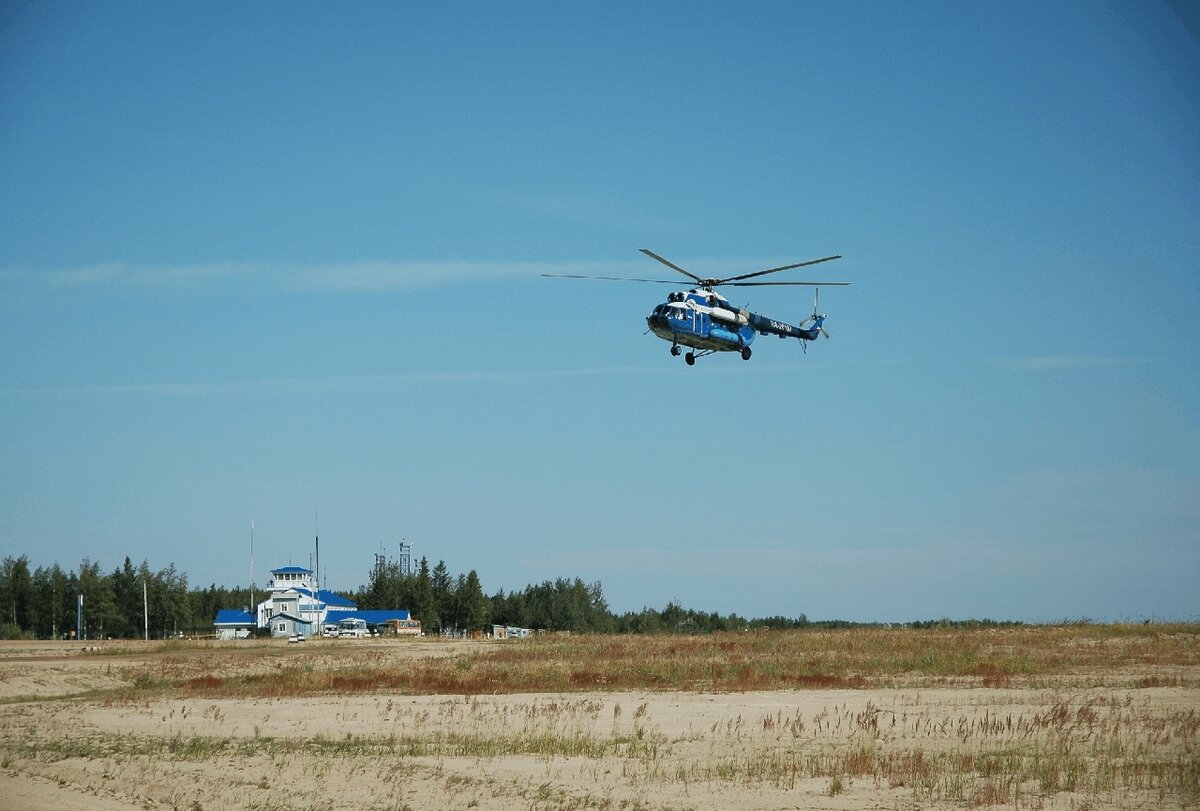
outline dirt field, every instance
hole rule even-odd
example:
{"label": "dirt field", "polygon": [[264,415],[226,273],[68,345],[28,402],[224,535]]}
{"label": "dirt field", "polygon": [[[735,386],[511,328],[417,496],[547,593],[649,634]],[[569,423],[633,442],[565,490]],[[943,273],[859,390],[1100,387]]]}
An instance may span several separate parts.
{"label": "dirt field", "polygon": [[[1023,636],[978,638],[988,665],[962,676],[890,668],[826,677],[853,687],[751,690],[706,689],[683,664],[709,658],[709,671],[755,657],[762,644],[726,639],[575,641],[539,648],[537,642],[328,640],[289,646],[283,642],[131,643],[0,643],[0,809],[443,809],[818,809],[1011,807],[1040,809],[1187,808],[1200,804],[1200,635],[1187,628],[1171,634],[1057,638],[1046,644],[1046,664],[1023,668],[1003,664],[1006,649],[1034,644]],[[597,668],[578,667],[590,654],[612,659],[618,643],[631,658],[679,668],[688,686],[632,687]],[[593,690],[541,692],[513,689],[557,668],[598,674]],[[829,658],[864,639],[842,635],[779,637],[808,660],[829,647]],[[485,675],[498,689],[437,693],[421,685],[459,683],[464,674]],[[908,644],[918,653],[935,645],[935,637],[917,637]],[[423,682],[380,681],[422,673]]]}

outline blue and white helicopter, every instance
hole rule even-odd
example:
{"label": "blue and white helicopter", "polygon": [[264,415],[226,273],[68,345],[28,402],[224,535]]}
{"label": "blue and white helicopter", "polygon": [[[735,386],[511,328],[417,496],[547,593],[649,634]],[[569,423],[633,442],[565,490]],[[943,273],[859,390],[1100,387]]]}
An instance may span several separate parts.
{"label": "blue and white helicopter", "polygon": [[[818,314],[819,286],[848,286],[850,282],[744,281],[764,275],[839,259],[840,254],[722,279],[700,277],[643,247],[642,253],[693,280],[697,286],[688,291],[673,292],[647,316],[648,331],[660,338],[671,342],[671,355],[678,356],[682,351],[681,346],[690,348],[683,357],[688,366],[694,365],[697,358],[718,352],[737,351],[745,361],[752,355],[750,345],[758,333],[813,342],[821,334],[830,337],[823,325],[827,315]],[[812,315],[796,326],[731,306],[728,300],[713,289],[719,286],[743,287],[760,286],[814,286],[814,307]],[[548,277],[679,284],[669,280],[563,274],[541,274]]]}

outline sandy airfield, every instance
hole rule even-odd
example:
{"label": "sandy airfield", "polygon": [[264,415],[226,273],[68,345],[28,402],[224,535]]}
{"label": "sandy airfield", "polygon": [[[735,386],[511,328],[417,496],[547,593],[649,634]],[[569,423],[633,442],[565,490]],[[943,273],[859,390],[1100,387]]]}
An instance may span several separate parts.
{"label": "sandy airfield", "polygon": [[344,668],[358,656],[396,668],[488,650],[489,642],[331,640],[289,646],[283,643],[212,643],[196,649],[166,650],[155,643],[104,643],[108,649],[86,651],[82,643],[0,643],[0,809],[451,809],[898,809],[1002,806],[1028,808],[1186,808],[1196,797],[1154,781],[1093,781],[1084,792],[1057,785],[1076,768],[1070,756],[1046,779],[1016,785],[978,778],[1013,752],[1094,751],[1101,747],[1164,752],[1197,769],[1196,727],[1200,725],[1200,675],[1191,668],[1170,676],[1178,686],[1000,687],[945,685],[868,689],[718,693],[637,691],[452,696],[360,693],[278,698],[207,697],[174,690],[131,690],[154,679],[180,684],[212,672],[272,674],[286,668]]}

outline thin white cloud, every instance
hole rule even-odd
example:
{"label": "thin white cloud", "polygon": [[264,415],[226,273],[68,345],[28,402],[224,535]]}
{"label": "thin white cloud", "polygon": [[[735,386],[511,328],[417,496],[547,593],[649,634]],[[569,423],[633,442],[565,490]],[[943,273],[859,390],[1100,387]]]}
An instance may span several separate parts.
{"label": "thin white cloud", "polygon": [[227,262],[173,266],[167,265],[136,265],[114,262],[40,272],[27,270],[22,275],[28,278],[42,277],[52,287],[64,288],[109,286],[171,287],[262,274],[266,269],[261,266],[246,262]]}
{"label": "thin white cloud", "polygon": [[542,274],[629,275],[633,267],[633,262],[572,262],[568,263],[528,262],[446,261],[428,262],[386,262],[380,261],[322,265],[290,269],[282,280],[287,286],[306,290],[353,293],[398,290],[458,283],[466,281],[490,281],[515,278],[536,279]]}
{"label": "thin white cloud", "polygon": [[285,377],[205,382],[166,382],[111,384],[104,383],[57,386],[0,388],[0,396],[41,396],[135,394],[168,397],[204,397],[234,395],[293,394],[316,391],[357,391],[386,389],[416,383],[446,383],[492,381],[501,383],[536,379],[567,377],[597,377],[626,374],[659,374],[663,369],[652,366],[614,366],[547,370],[470,370],[346,376]]}
{"label": "thin white cloud", "polygon": [[0,278],[4,283],[42,284],[56,289],[129,287],[148,288],[212,288],[232,284],[296,291],[362,293],[430,287],[464,282],[522,278],[535,279],[543,273],[612,276],[645,275],[645,265],[636,258],[620,261],[526,262],[485,261],[367,261],[303,265],[271,262],[234,261],[176,265],[147,264],[141,265],[116,262],[57,269],[0,268]]}
{"label": "thin white cloud", "polygon": [[[503,261],[469,260],[411,261],[373,260],[309,264],[266,261],[237,260],[184,264],[106,262],[65,268],[39,269],[24,267],[0,267],[0,285],[40,285],[54,289],[155,288],[159,289],[218,290],[232,285],[244,289],[357,294],[424,288],[464,282],[538,278],[541,274],[624,277],[679,282],[682,287],[690,283],[632,251],[628,259],[601,261]],[[770,264],[771,260],[675,257],[692,272],[705,276],[746,272]]]}

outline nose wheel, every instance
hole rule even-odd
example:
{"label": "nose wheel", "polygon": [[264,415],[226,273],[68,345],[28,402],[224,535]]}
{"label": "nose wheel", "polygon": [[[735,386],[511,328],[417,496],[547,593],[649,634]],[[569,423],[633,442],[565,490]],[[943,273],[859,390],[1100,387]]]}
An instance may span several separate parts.
{"label": "nose wheel", "polygon": [[[716,350],[703,350],[698,352],[690,350],[683,354],[683,348],[678,345],[672,345],[670,352],[672,356],[679,356],[681,353],[687,366],[695,366],[697,359],[713,353]],[[748,350],[743,349],[743,357],[747,357],[746,352]]]}
{"label": "nose wheel", "polygon": [[748,361],[751,357],[752,353],[751,348],[747,346],[742,348],[740,352],[742,359]]}

